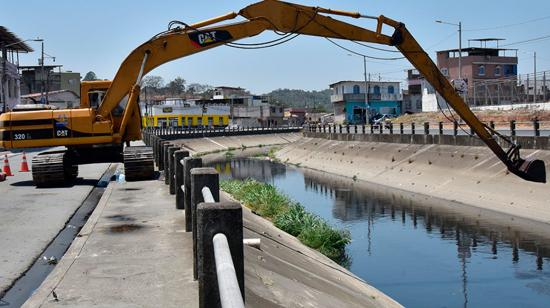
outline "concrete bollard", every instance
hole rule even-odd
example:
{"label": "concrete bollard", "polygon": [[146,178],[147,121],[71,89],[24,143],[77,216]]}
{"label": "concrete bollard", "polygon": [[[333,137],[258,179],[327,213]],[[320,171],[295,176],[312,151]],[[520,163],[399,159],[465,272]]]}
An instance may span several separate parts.
{"label": "concrete bollard", "polygon": [[244,273],[243,229],[242,209],[239,203],[199,203],[197,210],[197,216],[198,232],[197,236],[199,299],[199,307],[204,308],[217,307],[221,307],[217,276],[213,242],[214,236],[219,233],[223,234],[226,236],[239,287],[243,300],[245,296]]}
{"label": "concrete bollard", "polygon": [[184,194],[181,188],[183,186],[184,168],[182,162],[184,158],[189,157],[189,152],[185,150],[179,150],[174,152],[175,180],[174,182],[176,199],[175,197],[176,209],[185,209],[184,204]]}
{"label": "concrete bollard", "polygon": [[429,135],[430,133],[429,122],[424,122],[424,135]]}
{"label": "concrete bollard", "polygon": [[383,134],[383,130],[384,126],[385,125],[383,121],[382,120],[379,124],[379,134]]}
{"label": "concrete bollard", "polygon": [[168,144],[168,141],[163,139],[159,145],[159,168],[158,166],[159,171],[163,171],[164,169],[164,163],[165,149]]}
{"label": "concrete bollard", "polygon": [[389,124],[389,134],[393,134],[393,124],[391,121]]}
{"label": "concrete bollard", "polygon": [[457,121],[453,121],[453,135],[456,136],[458,135],[458,123]]}
{"label": "concrete bollard", "polygon": [[183,159],[184,163],[183,168],[183,175],[184,197],[185,221],[185,232],[192,232],[192,223],[191,200],[191,169],[198,168],[202,167],[202,159],[200,158],[187,157]]}
{"label": "concrete bollard", "polygon": [[366,129],[364,123],[362,126],[362,134],[365,134],[366,133]]}
{"label": "concrete bollard", "polygon": [[174,161],[175,163],[174,157],[174,153],[179,150],[180,150],[180,146],[173,146],[168,148],[168,173],[167,171],[168,177],[169,192],[171,195],[175,195],[175,166]]}
{"label": "concrete bollard", "polygon": [[510,126],[511,136],[516,136],[516,122],[515,120],[511,120],[510,122]]}
{"label": "concrete bollard", "polygon": [[439,128],[439,135],[443,135],[443,122],[439,122],[438,124]]}
{"label": "concrete bollard", "polygon": [[209,188],[215,201],[219,201],[219,176],[217,172],[214,168],[207,167],[205,168],[197,168],[191,169],[191,205],[192,227],[193,247],[194,257],[194,278],[198,279],[197,264],[197,207],[199,203],[204,202],[202,193],[202,189],[205,187]]}
{"label": "concrete bollard", "polygon": [[346,133],[349,134],[350,132],[350,126],[348,125],[346,125]]}
{"label": "concrete bollard", "polygon": [[370,127],[370,133],[373,134],[374,134],[374,126],[371,122]]}
{"label": "concrete bollard", "polygon": [[411,124],[411,135],[415,135],[415,124],[413,121]]}
{"label": "concrete bollard", "polygon": [[167,186],[168,182],[168,176],[169,178],[168,171],[169,173],[168,166],[169,161],[168,154],[168,149],[173,146],[171,143],[167,142],[168,143],[163,144],[162,161],[163,159],[163,167],[165,179],[164,181]]}
{"label": "concrete bollard", "polygon": [[358,126],[356,125],[354,125],[354,133],[357,134],[358,132]]}
{"label": "concrete bollard", "polygon": [[400,130],[400,134],[403,135],[404,133],[404,123],[400,122],[402,123],[399,123]]}
{"label": "concrete bollard", "polygon": [[341,135],[342,131],[342,125],[339,125],[339,132]]}
{"label": "concrete bollard", "polygon": [[533,120],[533,123],[534,135],[538,137],[539,135],[540,137],[540,124],[538,119],[534,119],[536,120]]}

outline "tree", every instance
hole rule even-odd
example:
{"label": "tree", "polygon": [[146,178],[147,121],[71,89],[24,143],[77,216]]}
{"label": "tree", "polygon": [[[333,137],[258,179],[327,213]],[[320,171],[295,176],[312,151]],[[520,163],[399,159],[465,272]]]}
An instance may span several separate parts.
{"label": "tree", "polygon": [[85,76],[83,80],[86,81],[91,81],[98,80],[98,79],[96,75],[93,71],[89,71]]}
{"label": "tree", "polygon": [[173,80],[168,83],[167,87],[170,94],[174,95],[178,95],[184,92],[185,90],[185,83],[186,83],[185,79],[182,78],[178,76]]}
{"label": "tree", "polygon": [[152,88],[156,90],[161,89],[164,85],[164,79],[160,76],[150,75],[152,76],[145,76],[142,81],[144,87],[147,87]]}

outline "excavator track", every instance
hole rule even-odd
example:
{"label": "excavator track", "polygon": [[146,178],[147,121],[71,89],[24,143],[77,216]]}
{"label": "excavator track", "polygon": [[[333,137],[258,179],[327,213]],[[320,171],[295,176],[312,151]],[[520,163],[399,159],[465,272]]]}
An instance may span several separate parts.
{"label": "excavator track", "polygon": [[131,147],[125,147],[123,154],[123,158],[125,173],[125,177],[126,181],[133,181],[146,180],[153,179],[154,175],[154,165],[153,152],[152,147],[140,146],[133,146]]}
{"label": "excavator track", "polygon": [[72,183],[78,177],[78,166],[71,163],[66,151],[56,151],[54,152],[46,152],[40,153],[33,158],[32,163],[32,174],[34,183],[38,187],[46,187],[61,186]]}

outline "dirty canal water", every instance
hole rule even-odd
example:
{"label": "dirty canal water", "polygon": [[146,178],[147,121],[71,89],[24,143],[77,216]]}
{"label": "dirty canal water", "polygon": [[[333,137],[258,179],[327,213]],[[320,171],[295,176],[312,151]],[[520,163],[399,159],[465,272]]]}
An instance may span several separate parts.
{"label": "dirty canal water", "polygon": [[541,236],[534,228],[520,226],[511,218],[493,220],[491,214],[486,218],[474,210],[467,211],[442,201],[422,202],[422,198],[404,192],[370,187],[366,184],[343,178],[257,159],[239,159],[212,165],[221,173],[221,178],[254,179],[272,184],[294,200],[300,202],[307,210],[324,218],[337,227],[348,229],[352,235],[352,242],[346,250],[351,260],[350,271],[407,307],[550,307],[550,237]]}

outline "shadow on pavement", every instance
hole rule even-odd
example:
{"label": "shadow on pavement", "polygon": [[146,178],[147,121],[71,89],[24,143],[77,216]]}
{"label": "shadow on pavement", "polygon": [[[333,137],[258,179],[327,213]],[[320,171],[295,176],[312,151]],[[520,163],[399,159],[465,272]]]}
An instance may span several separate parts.
{"label": "shadow on pavement", "polygon": [[[60,186],[46,187],[43,188],[66,188],[76,186],[94,186],[98,183],[98,179],[85,179],[79,178],[73,183],[68,183]],[[23,181],[11,183],[10,182],[10,186],[19,187],[31,187],[35,186],[34,182],[31,180],[25,180],[27,181]],[[42,188],[38,188],[36,189],[40,189]]]}

